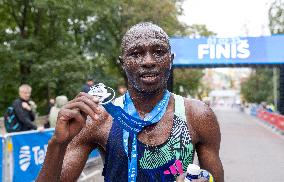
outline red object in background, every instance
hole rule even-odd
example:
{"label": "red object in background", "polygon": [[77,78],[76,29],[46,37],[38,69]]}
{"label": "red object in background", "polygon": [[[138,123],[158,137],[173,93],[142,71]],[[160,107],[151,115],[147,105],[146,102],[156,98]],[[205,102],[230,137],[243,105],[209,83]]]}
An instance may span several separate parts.
{"label": "red object in background", "polygon": [[263,110],[258,110],[257,113],[257,117],[261,119],[263,119],[262,115],[263,117]]}
{"label": "red object in background", "polygon": [[274,126],[276,126],[277,122],[277,118],[278,118],[277,114],[269,112],[267,113],[268,117],[268,119],[267,117],[268,122]]}
{"label": "red object in background", "polygon": [[276,126],[279,130],[284,131],[284,116],[282,115],[277,115],[277,119]]}
{"label": "red object in background", "polygon": [[282,115],[274,113],[268,112],[264,110],[258,110],[257,113],[257,117],[268,123],[272,125],[278,129],[282,131],[284,131],[284,115]]}

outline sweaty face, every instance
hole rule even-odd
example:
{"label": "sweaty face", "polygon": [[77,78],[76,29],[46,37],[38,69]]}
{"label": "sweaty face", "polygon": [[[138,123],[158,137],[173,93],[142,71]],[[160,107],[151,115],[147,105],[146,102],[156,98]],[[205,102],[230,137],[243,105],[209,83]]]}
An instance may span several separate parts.
{"label": "sweaty face", "polygon": [[140,92],[144,92],[149,93],[164,89],[166,87],[170,72],[172,60],[170,49],[169,45],[167,40],[155,35],[159,35],[159,32],[149,32],[143,32],[143,30],[137,38],[133,39],[124,45],[123,49],[122,62],[122,66],[127,76],[129,85],[130,88],[134,88]]}

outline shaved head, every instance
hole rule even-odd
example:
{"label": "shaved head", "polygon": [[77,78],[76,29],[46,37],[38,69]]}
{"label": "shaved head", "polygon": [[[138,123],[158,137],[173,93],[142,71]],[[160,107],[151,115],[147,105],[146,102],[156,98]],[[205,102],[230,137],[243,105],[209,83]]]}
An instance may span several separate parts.
{"label": "shaved head", "polygon": [[157,39],[167,43],[170,50],[169,39],[169,38],[165,31],[160,27],[157,25],[150,22],[142,22],[144,23],[140,23],[133,26],[127,31],[123,37],[121,45],[122,49],[122,55],[125,51],[126,46],[130,46],[132,44],[136,41],[139,40],[143,41],[143,40],[151,38],[153,39]]}
{"label": "shaved head", "polygon": [[126,32],[122,40],[121,46],[122,48],[122,54],[119,58],[123,70],[126,74],[128,81],[128,90],[136,90],[137,92],[150,94],[151,93],[158,92],[165,89],[167,85],[167,81],[169,77],[173,59],[174,57],[171,51],[169,42],[169,38],[165,31],[157,25],[149,22],[140,23],[133,26]]}

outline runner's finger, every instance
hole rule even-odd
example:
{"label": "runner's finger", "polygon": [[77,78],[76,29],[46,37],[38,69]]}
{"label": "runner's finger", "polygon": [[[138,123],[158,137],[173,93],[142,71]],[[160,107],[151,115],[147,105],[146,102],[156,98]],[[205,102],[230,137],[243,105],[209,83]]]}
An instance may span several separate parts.
{"label": "runner's finger", "polygon": [[80,92],[76,97],[76,98],[84,96],[92,100],[98,104],[99,102],[99,101],[98,97],[94,96],[91,95],[83,92]]}
{"label": "runner's finger", "polygon": [[91,97],[81,96],[79,97],[78,97],[74,99],[64,106],[64,108],[69,108],[69,105],[73,103],[80,102],[82,102],[88,105],[95,113],[99,114],[98,109],[97,111],[98,104],[92,100],[89,98]]}
{"label": "runner's finger", "polygon": [[87,115],[88,115],[92,118],[96,118],[96,114],[94,110],[92,110],[92,109],[89,105],[84,102],[75,102],[71,103],[65,106],[64,108],[67,109],[74,109],[78,111],[78,109],[82,112],[86,114]]}

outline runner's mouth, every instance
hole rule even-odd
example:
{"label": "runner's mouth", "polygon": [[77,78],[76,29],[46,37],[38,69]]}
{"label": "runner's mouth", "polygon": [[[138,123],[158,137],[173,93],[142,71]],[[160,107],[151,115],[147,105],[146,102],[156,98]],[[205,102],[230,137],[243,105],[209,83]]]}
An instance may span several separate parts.
{"label": "runner's mouth", "polygon": [[140,77],[144,78],[154,78],[158,76],[158,74],[145,74]]}
{"label": "runner's mouth", "polygon": [[155,73],[149,73],[145,74],[142,74],[140,77],[143,82],[149,83],[156,82],[158,80],[159,76],[159,74]]}

